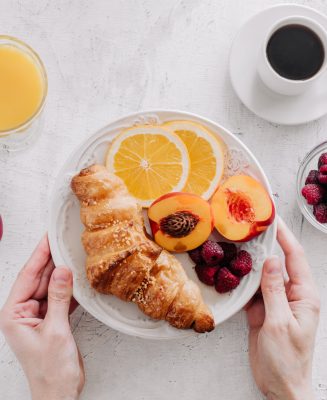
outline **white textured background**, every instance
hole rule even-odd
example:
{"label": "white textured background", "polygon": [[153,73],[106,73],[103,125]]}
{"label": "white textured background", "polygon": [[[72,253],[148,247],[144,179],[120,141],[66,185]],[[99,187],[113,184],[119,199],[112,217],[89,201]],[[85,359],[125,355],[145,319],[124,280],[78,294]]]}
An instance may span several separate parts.
{"label": "white textured background", "polygon": [[[247,18],[267,6],[280,3],[272,0],[109,0],[0,0],[0,32],[22,38],[38,51],[46,65],[49,77],[49,93],[45,116],[44,133],[35,145],[23,153],[15,155],[0,155],[0,212],[4,219],[5,232],[0,247],[0,305],[4,301],[16,274],[46,229],[50,194],[58,170],[77,144],[109,121],[130,112],[152,108],[175,108],[198,113],[217,121],[239,136],[257,156],[271,181],[279,212],[297,235],[305,247],[322,296],[321,322],[317,340],[314,368],[314,385],[318,400],[327,400],[327,273],[326,238],[304,221],[296,205],[295,192],[295,177],[300,159],[315,145],[327,138],[327,118],[299,127],[285,127],[273,125],[258,118],[245,108],[236,97],[229,82],[227,66],[230,46],[238,29]],[[85,362],[87,378],[83,399],[144,400],[214,400],[253,400],[261,398],[252,379],[248,359],[246,316],[241,312],[209,335],[175,342],[148,342],[121,334],[106,327],[80,308],[74,315],[72,325]],[[0,336],[0,399],[29,399],[26,381],[14,356]],[[327,2],[323,0],[291,2],[311,6],[327,14]]]}

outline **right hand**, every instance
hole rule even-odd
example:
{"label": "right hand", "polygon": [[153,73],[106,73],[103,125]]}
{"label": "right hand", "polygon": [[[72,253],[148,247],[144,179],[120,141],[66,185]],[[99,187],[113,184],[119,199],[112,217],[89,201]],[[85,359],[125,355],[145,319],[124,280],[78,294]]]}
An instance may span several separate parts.
{"label": "right hand", "polygon": [[258,387],[269,400],[314,400],[311,377],[312,363],[316,332],[319,319],[320,302],[310,269],[302,247],[282,220],[279,219],[277,239],[285,255],[285,263],[289,279],[285,284],[281,262],[278,257],[270,257],[264,264],[261,284],[262,298],[258,295],[247,308],[249,327],[249,345],[250,361],[254,377]]}
{"label": "right hand", "polygon": [[0,326],[10,346],[16,355],[23,368],[29,383],[33,400],[73,400],[77,399],[84,385],[84,370],[82,360],[71,331],[69,323],[69,312],[76,308],[77,302],[72,299],[72,272],[66,267],[55,268],[51,256],[47,236],[45,236],[19,274],[4,306],[0,313]]}

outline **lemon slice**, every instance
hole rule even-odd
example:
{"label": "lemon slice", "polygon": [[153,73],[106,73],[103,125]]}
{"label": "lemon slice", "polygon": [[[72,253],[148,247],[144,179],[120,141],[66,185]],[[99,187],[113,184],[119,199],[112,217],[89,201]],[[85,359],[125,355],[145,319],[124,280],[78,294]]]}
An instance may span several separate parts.
{"label": "lemon slice", "polygon": [[187,180],[190,168],[189,158],[187,149],[180,138],[172,132],[159,126],[153,126],[148,125],[129,128],[121,132],[114,140],[109,149],[106,160],[106,167],[122,179],[126,185],[131,195],[144,207],[149,207],[154,200],[163,195],[170,192],[181,191],[185,185]]}
{"label": "lemon slice", "polygon": [[213,195],[222,177],[224,169],[224,154],[226,146],[222,140],[218,138],[205,127],[198,123],[190,121],[171,121],[164,124],[163,127],[172,131],[181,139],[187,148],[190,159],[190,172],[186,183],[182,191],[196,194],[207,200]]}

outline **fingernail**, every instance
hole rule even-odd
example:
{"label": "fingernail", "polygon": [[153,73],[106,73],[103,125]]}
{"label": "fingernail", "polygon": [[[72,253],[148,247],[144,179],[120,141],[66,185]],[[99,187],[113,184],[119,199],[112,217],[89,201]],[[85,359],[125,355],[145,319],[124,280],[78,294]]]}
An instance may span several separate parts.
{"label": "fingernail", "polygon": [[276,256],[272,256],[269,258],[269,262],[266,270],[268,274],[278,274],[281,272],[281,268],[279,260],[280,259]]}
{"label": "fingernail", "polygon": [[58,267],[57,269],[56,267],[53,273],[53,278],[55,282],[61,284],[59,283],[65,284],[70,281],[71,277],[70,271],[66,268],[62,267]]}

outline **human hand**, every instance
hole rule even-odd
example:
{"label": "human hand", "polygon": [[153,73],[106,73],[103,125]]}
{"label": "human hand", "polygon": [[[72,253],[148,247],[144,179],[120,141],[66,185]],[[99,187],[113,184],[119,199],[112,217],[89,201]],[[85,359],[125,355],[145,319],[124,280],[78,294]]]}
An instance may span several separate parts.
{"label": "human hand", "polygon": [[72,275],[70,270],[65,267],[55,268],[52,260],[47,235],[41,241],[24,267],[20,272],[12,288],[8,298],[0,313],[0,326],[9,344],[22,366],[28,380],[33,400],[45,399],[50,400],[67,400],[77,399],[84,385],[84,373],[83,364],[69,325],[69,312],[76,308],[77,304],[72,297]]}
{"label": "human hand", "polygon": [[247,312],[249,327],[249,347],[251,368],[257,385],[261,391],[269,400],[310,400],[314,398],[311,380],[312,359],[314,348],[315,336],[319,319],[320,302],[310,269],[305,256],[303,249],[281,218],[278,223],[277,239],[285,255],[285,262],[289,280],[284,281],[281,261],[276,256],[268,258],[264,264],[261,285],[262,299],[258,295],[247,308]]}

